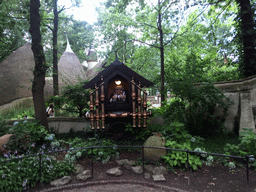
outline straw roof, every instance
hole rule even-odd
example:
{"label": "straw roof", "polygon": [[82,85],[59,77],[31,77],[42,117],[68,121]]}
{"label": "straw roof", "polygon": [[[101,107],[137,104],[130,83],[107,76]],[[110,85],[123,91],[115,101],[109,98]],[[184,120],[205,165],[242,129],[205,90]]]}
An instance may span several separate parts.
{"label": "straw roof", "polygon": [[90,80],[96,76],[97,74],[103,70],[102,65],[103,65],[100,61],[97,65],[90,69],[87,69],[86,74],[86,75],[87,78],[85,79]]}
{"label": "straw roof", "polygon": [[58,68],[59,84],[60,90],[61,92],[61,88],[67,85],[73,85],[77,83],[78,81],[87,79],[86,78],[86,75],[82,65],[79,60],[75,54],[72,50],[69,44],[68,39],[67,42],[67,47],[65,51],[61,57],[58,63]]}
{"label": "straw roof", "polygon": [[35,66],[33,53],[31,49],[31,43],[27,43],[15,51],[4,60],[0,64],[0,105],[10,102],[16,99],[27,97],[31,97],[32,93],[31,88],[32,88],[33,72],[34,66]]}

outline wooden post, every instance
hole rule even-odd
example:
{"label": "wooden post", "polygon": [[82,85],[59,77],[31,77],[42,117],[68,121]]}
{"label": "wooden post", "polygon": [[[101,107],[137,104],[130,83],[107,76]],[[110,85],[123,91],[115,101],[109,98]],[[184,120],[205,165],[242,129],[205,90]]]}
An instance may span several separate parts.
{"label": "wooden post", "polygon": [[95,84],[96,97],[95,101],[96,111],[96,128],[99,129],[100,128],[99,125],[99,121],[100,117],[99,116],[99,90],[97,89],[99,89]]}
{"label": "wooden post", "polygon": [[[104,102],[105,98],[104,91],[104,81],[101,85],[101,97],[100,95],[101,101],[101,109],[102,107],[101,111],[102,109],[101,116],[102,121],[101,128],[104,129],[105,129],[105,115]],[[101,79],[103,82],[103,75]]]}
{"label": "wooden post", "polygon": [[146,113],[147,107],[147,96],[145,88],[143,91],[143,106],[144,110],[143,114],[144,118],[144,122],[143,127],[146,127],[147,126],[146,122],[147,116],[147,111]]}
{"label": "wooden post", "polygon": [[89,104],[90,111],[90,115],[91,125],[91,129],[94,129],[94,116],[93,111],[94,107],[93,102],[93,94],[90,88],[90,106]]}
{"label": "wooden post", "polygon": [[141,127],[141,116],[142,118],[141,109],[141,99],[142,101],[141,97],[141,93],[140,84],[139,82],[138,95],[138,100],[137,98],[138,104],[138,127]]}
{"label": "wooden post", "polygon": [[132,113],[133,123],[133,127],[136,127],[136,110],[135,101],[136,97],[135,88],[134,81],[134,77],[132,77],[132,95],[131,93],[132,101]]}

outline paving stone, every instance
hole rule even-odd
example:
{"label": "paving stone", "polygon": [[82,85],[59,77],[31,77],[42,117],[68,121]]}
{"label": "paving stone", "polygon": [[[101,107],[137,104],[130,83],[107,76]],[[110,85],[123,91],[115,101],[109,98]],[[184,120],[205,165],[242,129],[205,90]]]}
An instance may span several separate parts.
{"label": "paving stone", "polygon": [[85,172],[85,168],[81,165],[79,164],[75,164],[74,166],[75,170],[75,174],[79,174],[83,172],[84,170]]}
{"label": "paving stone", "polygon": [[155,175],[160,175],[167,174],[167,171],[165,167],[162,166],[158,166],[154,168],[152,172],[154,176]]}
{"label": "paving stone", "polygon": [[144,167],[146,171],[150,172],[151,173],[152,173],[154,168],[153,165],[145,165]]}
{"label": "paving stone", "polygon": [[120,166],[122,166],[128,163],[130,161],[127,159],[123,159],[119,160],[116,160],[117,164]]}
{"label": "paving stone", "polygon": [[120,176],[124,173],[118,168],[120,167],[115,167],[117,168],[113,168],[106,171],[106,174],[113,176]]}
{"label": "paving stone", "polygon": [[79,180],[85,181],[90,178],[92,177],[91,170],[86,170],[82,172],[83,173],[78,174],[76,178]]}
{"label": "paving stone", "polygon": [[131,167],[131,169],[134,173],[138,174],[142,174],[143,172],[143,168],[140,166],[134,166],[136,167]]}
{"label": "paving stone", "polygon": [[151,175],[150,173],[144,173],[144,178],[146,179],[150,179]]}
{"label": "paving stone", "polygon": [[165,177],[162,175],[152,175],[153,180],[156,181],[166,181]]}
{"label": "paving stone", "polygon": [[69,176],[65,176],[61,178],[56,180],[52,181],[50,184],[54,186],[59,186],[67,184],[72,180],[72,177]]}

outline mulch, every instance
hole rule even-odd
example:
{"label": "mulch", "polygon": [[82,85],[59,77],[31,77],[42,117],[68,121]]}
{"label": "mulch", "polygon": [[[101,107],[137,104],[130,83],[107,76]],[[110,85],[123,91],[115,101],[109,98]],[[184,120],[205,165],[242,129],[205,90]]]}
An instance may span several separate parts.
{"label": "mulch", "polygon": [[[249,169],[249,183],[247,186],[247,176],[245,166],[240,168],[236,168],[232,170],[220,164],[216,164],[213,166],[204,166],[195,171],[190,171],[179,169],[174,169],[165,175],[166,181],[154,182],[152,178],[146,180],[142,175],[138,175],[130,171],[123,168],[123,175],[119,177],[113,177],[106,174],[106,170],[118,166],[114,160],[105,164],[99,163],[94,163],[93,170],[93,176],[94,177],[85,182],[78,181],[72,174],[73,178],[68,188],[72,188],[72,191],[79,191],[82,186],[84,191],[89,191],[90,187],[99,187],[107,184],[107,188],[110,192],[112,187],[114,191],[119,191],[114,189],[115,185],[113,184],[122,184],[122,186],[126,184],[131,184],[145,187],[145,191],[157,191],[178,191],[209,192],[237,192],[235,191],[244,192],[251,192],[256,191],[256,171]],[[122,152],[120,155],[120,159],[136,160],[142,156],[137,152]],[[49,184],[39,185],[29,190],[34,192],[39,191],[47,191],[54,187]],[[78,163],[91,170],[91,163],[90,159],[81,159]],[[62,189],[53,191],[62,191],[69,192]],[[95,191],[105,191],[99,189]],[[135,191],[144,191],[139,189]],[[163,166],[167,166],[165,163]],[[150,187],[147,190],[146,187]]]}

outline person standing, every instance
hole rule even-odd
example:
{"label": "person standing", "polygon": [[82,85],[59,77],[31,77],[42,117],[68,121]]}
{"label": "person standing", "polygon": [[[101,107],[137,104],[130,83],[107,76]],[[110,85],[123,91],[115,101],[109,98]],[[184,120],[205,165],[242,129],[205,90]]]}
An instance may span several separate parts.
{"label": "person standing", "polygon": [[55,117],[54,108],[54,104],[53,106],[52,102],[46,110],[46,113],[47,117]]}

